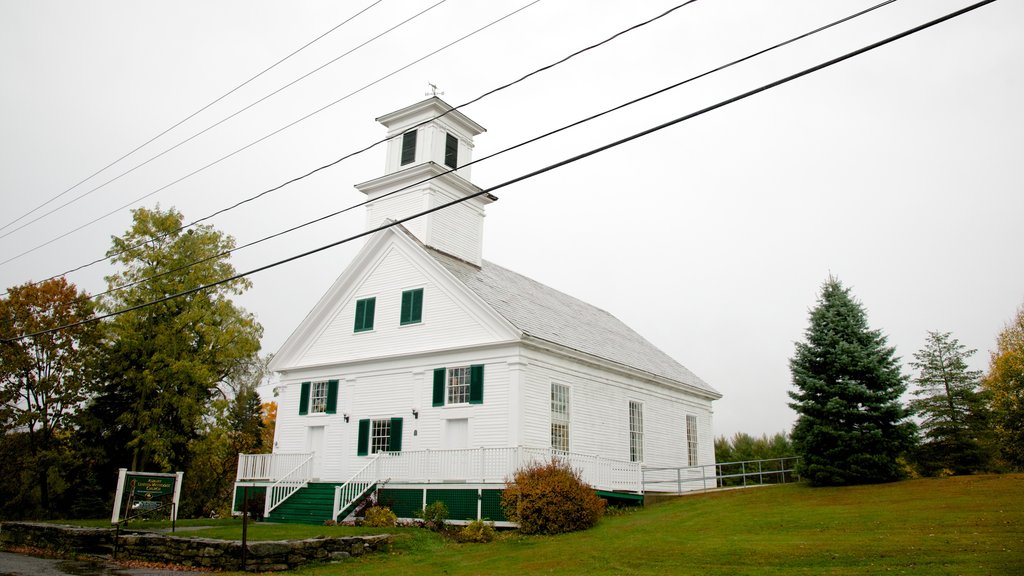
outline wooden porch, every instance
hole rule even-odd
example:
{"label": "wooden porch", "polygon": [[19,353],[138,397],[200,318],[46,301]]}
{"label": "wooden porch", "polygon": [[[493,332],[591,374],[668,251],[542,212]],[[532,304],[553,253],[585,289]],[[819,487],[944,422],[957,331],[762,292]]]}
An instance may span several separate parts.
{"label": "wooden porch", "polygon": [[[580,473],[582,479],[599,491],[635,494],[643,493],[643,475],[640,463],[620,461],[593,455],[561,452],[547,448],[509,447],[456,450],[438,450],[381,452],[368,457],[363,467],[347,478],[318,481],[336,484],[331,518],[343,518],[353,510],[357,504],[377,487],[384,485],[413,485],[450,486],[457,490],[468,485],[500,487],[518,470],[527,466],[557,459]],[[265,510],[268,515],[298,491],[308,486],[311,480],[313,453],[275,453],[271,454],[240,454],[235,487],[252,486],[266,488]]]}

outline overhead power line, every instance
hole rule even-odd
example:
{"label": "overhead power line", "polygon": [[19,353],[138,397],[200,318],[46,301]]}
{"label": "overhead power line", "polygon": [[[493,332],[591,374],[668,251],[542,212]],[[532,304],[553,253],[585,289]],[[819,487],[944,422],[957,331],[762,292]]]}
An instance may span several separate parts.
{"label": "overhead power line", "polygon": [[217,127],[325,68],[330,65],[347,56],[419,17],[449,0],[441,0],[423,10],[360,44],[258,99],[214,123],[128,169],[51,210],[17,227],[10,231],[0,235],[0,240],[70,205],[143,167]]}
{"label": "overhead power line", "polygon": [[[397,189],[371,201],[377,201],[410,189],[450,173],[476,164],[530,144],[635,104],[705,77],[844,23],[892,3],[897,0],[886,0],[880,3],[791,38],[714,68],[600,112],[578,120],[485,156],[480,157],[457,168],[447,170],[435,176],[431,176]],[[372,200],[366,200],[314,219],[208,257],[128,283],[117,286],[91,296],[94,299],[119,290],[129,288],[225,256],[340,215],[367,204]],[[184,226],[172,232],[156,237],[160,239],[184,230]],[[444,114],[451,113],[460,107],[453,107]],[[428,120],[418,126],[422,125],[433,120]],[[469,102],[475,102],[478,98]]]}
{"label": "overhead power line", "polygon": [[[380,3],[384,0],[376,0],[374,2],[274,63],[174,124],[78,182],[67,189],[4,225],[0,226],[0,231],[4,230],[58,199],[94,177],[108,169],[217,103],[242,88],[310,46]],[[39,219],[38,218],[12,231],[13,232]],[[54,212],[50,211],[39,218],[44,217]],[[59,210],[68,204],[64,204],[56,209]],[[0,237],[6,237],[10,232]],[[99,188],[94,188],[90,193]]]}
{"label": "overhead power line", "polygon": [[[575,57],[604,45],[625,34],[652,23],[687,5],[697,2],[699,0],[687,0],[649,19],[624,29],[598,42],[576,51],[549,64],[534,70],[512,81],[496,87],[433,118],[420,123],[409,129],[414,129],[429,123],[455,111],[477,102],[488,96],[522,82],[535,75],[553,68],[566,62]],[[313,169],[299,176],[195,220],[173,231],[136,245],[131,248],[140,246],[148,242],[156,241],[253,201],[333,166],[343,161],[363,153],[380,144],[387,142],[389,138],[383,138],[355,151],[348,153],[333,161]],[[120,255],[121,251],[109,255],[78,266],[34,283],[43,282],[78,271]],[[25,254],[0,263],[1,266]]]}
{"label": "overhead power line", "polygon": [[534,177],[600,153],[750,97],[868,52],[957,17],[994,2],[996,0],[983,0],[897,34],[777,80],[695,111],[552,164],[466,196],[388,223],[383,225],[281,260],[207,284],[141,304],[129,307],[89,319],[33,333],[1,340],[8,343],[98,321],[204,291],[229,282],[289,263],[435,212]]}
{"label": "overhead power line", "polygon": [[314,111],[247,144],[167,184],[116,208],[90,221],[45,242],[0,262],[0,266],[4,265],[27,255],[109,217],[138,202],[154,195],[229,158],[302,122],[357,94],[442,51],[453,46],[539,2],[541,0],[534,0],[529,3],[415,60]]}

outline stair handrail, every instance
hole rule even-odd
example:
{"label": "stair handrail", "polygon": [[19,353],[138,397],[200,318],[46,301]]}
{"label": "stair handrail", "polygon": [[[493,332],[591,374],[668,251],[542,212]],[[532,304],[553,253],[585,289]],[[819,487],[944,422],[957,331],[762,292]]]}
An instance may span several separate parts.
{"label": "stair handrail", "polygon": [[384,452],[378,452],[358,471],[354,474],[344,483],[336,487],[332,515],[332,519],[337,522],[341,512],[350,506],[363,495],[372,486],[380,481],[378,462]]}
{"label": "stair handrail", "polygon": [[301,488],[307,483],[311,475],[309,469],[315,454],[311,454],[298,465],[268,487],[266,494],[265,511],[267,515]]}

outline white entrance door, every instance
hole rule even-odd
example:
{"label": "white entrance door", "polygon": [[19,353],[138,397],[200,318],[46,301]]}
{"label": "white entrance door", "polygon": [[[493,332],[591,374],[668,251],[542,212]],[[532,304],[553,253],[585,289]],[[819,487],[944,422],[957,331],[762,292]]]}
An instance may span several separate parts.
{"label": "white entrance door", "polygon": [[322,472],[322,457],[324,446],[324,439],[325,431],[324,426],[315,426],[307,428],[307,440],[306,451],[314,454],[312,462],[312,468],[311,475],[313,479],[320,479]]}

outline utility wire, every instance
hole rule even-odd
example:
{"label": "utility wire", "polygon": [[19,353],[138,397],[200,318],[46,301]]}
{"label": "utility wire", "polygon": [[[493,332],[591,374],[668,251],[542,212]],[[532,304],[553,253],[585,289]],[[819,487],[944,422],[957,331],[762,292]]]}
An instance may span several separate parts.
{"label": "utility wire", "polygon": [[[108,169],[179,126],[250,83],[347,23],[377,5],[383,0],[376,1],[307,43],[212,101],[197,110],[171,126],[78,182],[67,189],[4,225],[0,226],[0,232],[68,193],[87,181]],[[50,211],[39,218],[44,217],[54,211]],[[37,218],[24,225],[35,222]],[[22,229],[23,225],[12,232]],[[6,237],[10,232],[0,237]],[[66,204],[56,209],[63,208]]]}
{"label": "utility wire", "polygon": [[529,3],[411,62],[316,110],[266,135],[163,186],[129,202],[109,212],[52,239],[0,262],[0,267],[33,252],[113,215],[130,206],[209,168],[315,115],[368,88],[373,86],[394,75],[494,25],[541,1],[534,0]]}
{"label": "utility wire", "polygon": [[207,284],[141,304],[129,307],[89,319],[33,333],[0,340],[4,343],[12,343],[25,338],[33,337],[105,319],[204,291],[332,248],[472,199],[523,181],[611,149],[779,86],[891,43],[994,2],[996,0],[982,0],[976,3],[887,38],[751,90],[628,136],[498,184],[463,197],[385,224],[380,226],[287,258]]}
{"label": "utility wire", "polygon": [[[128,283],[116,286],[105,291],[89,296],[92,300],[119,290],[128,288],[216,259],[329,219],[370,203],[410,189],[435,179],[530,144],[648,99],[764,54],[854,19],[892,3],[897,0],[885,0],[885,1],[812,30],[686,79],[605,110],[466,163],[456,168],[448,169],[437,175],[426,178],[397,189],[372,200],[367,200],[247,243],[208,257]],[[157,237],[161,239],[181,231],[185,226]],[[445,114],[452,112],[459,107],[449,109]]]}
{"label": "utility wire", "polygon": [[10,231],[0,235],[0,240],[64,208],[122,178],[130,174],[213,129],[316,73],[337,61],[384,36],[442,4],[448,0],[441,0],[425,9],[325,63],[249,104],[168,148],[110,179],[90,189],[59,206],[17,227]]}
{"label": "utility wire", "polygon": [[[418,128],[469,105],[475,103],[488,96],[517,84],[541,72],[555,67],[579,55],[608,43],[622,35],[640,28],[656,21],[685,6],[696,2],[699,0],[689,0],[667,10],[659,15],[620,31],[603,40],[572,53],[552,63],[530,72],[515,80],[490,90],[473,99],[452,108],[434,118],[426,120],[410,128],[410,130]],[[345,160],[365,152],[382,143],[388,142],[389,138],[384,138],[343,156],[327,164],[318,167],[278,185],[200,218],[156,238],[139,243],[131,248],[140,246],[146,243],[158,241],[168,236],[241,206],[340,163]],[[78,266],[29,285],[33,285],[63,276],[110,259],[124,253],[120,251]],[[0,263],[1,266],[25,254],[21,254],[9,260]]]}

